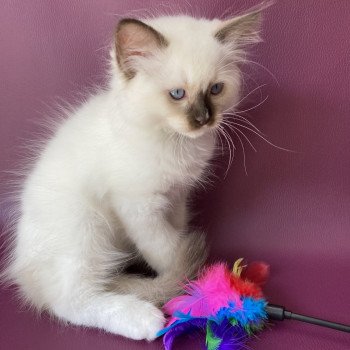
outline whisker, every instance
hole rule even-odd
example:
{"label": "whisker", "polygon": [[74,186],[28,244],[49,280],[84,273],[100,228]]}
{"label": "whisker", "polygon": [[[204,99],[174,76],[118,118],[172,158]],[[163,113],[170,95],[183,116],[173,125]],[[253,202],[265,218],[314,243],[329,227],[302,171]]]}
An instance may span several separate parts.
{"label": "whisker", "polygon": [[[224,176],[226,177],[231,166],[233,161],[235,146],[231,138],[221,125],[219,125],[218,128],[226,141],[228,145],[229,151],[229,160],[227,168]],[[232,146],[232,150],[231,148]]]}
{"label": "whisker", "polygon": [[214,129],[215,133],[218,137],[217,139],[220,141],[221,149],[221,154],[224,154],[223,141],[222,143],[221,135],[219,131],[220,130]]}
{"label": "whisker", "polygon": [[[251,126],[254,129],[261,134],[265,136],[266,136],[261,130],[257,128],[254,124],[244,117],[235,113],[226,113],[226,115],[231,115],[233,120],[236,120],[240,122],[244,122]],[[228,120],[231,121],[231,120],[232,119]]]}
{"label": "whisker", "polygon": [[228,141],[228,136],[224,129],[221,127],[219,127],[219,129],[224,138],[225,141],[227,142],[229,150],[229,163],[230,165],[230,160],[232,157],[232,153],[231,144],[229,140]]}
{"label": "whisker", "polygon": [[238,128],[230,124],[231,125],[227,124],[226,124],[229,128],[230,130],[234,130],[233,129],[239,132],[244,137],[255,152],[257,152],[256,148],[254,146],[247,136]]}
{"label": "whisker", "polygon": [[227,171],[225,173],[225,177],[227,176],[228,172],[232,165],[234,158],[235,150],[236,148],[232,138],[230,134],[224,129],[223,128],[223,132],[227,135],[227,139],[230,144],[231,144],[232,148],[231,154],[228,165]]}
{"label": "whisker", "polygon": [[278,149],[283,150],[289,152],[295,153],[295,151],[278,146],[274,144],[270,141],[268,140],[259,133],[252,129],[244,125],[239,124],[233,121],[234,125],[242,127],[254,133],[255,134],[267,143],[272,146]]}
{"label": "whisker", "polygon": [[245,63],[246,62],[257,65],[259,67],[263,69],[270,74],[270,75],[275,81],[279,86],[280,84],[278,80],[274,74],[267,68],[261,64],[251,60],[245,59]]}
{"label": "whisker", "polygon": [[258,86],[252,90],[236,103],[232,106],[223,112],[224,114],[225,112],[230,110],[236,106],[237,106],[242,102],[249,96],[257,90],[267,85],[268,84],[262,84]]}
{"label": "whisker", "polygon": [[242,140],[238,133],[233,129],[231,129],[235,134],[238,138],[240,142],[242,148],[243,156],[243,163],[246,176],[247,174],[248,176],[246,164],[246,159],[245,148]]}
{"label": "whisker", "polygon": [[266,100],[270,97],[268,96],[263,100],[259,102],[259,103],[254,106],[249,108],[242,111],[237,111],[237,113],[242,113],[247,112],[249,111],[257,108],[265,102],[266,102]]}
{"label": "whisker", "polygon": [[[246,88],[248,85],[248,87],[250,86],[248,82],[251,81],[257,86],[259,85],[258,81],[250,74],[245,71],[241,71],[240,74],[241,72],[243,86]],[[260,92],[260,98],[262,98],[262,94]]]}

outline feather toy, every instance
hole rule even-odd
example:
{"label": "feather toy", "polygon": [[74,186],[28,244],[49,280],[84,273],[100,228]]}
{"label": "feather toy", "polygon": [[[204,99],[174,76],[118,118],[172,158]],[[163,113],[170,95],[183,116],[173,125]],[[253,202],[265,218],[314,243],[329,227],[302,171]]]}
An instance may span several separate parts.
{"label": "feather toy", "polygon": [[265,308],[267,304],[263,296],[261,287],[265,282],[269,273],[269,266],[260,262],[253,263],[248,266],[242,266],[243,259],[239,259],[235,263],[231,272],[225,263],[218,263],[203,269],[197,280],[188,282],[184,287],[184,294],[176,297],[169,301],[164,307],[164,311],[169,317],[166,327],[157,336],[164,335],[163,342],[166,350],[172,350],[175,339],[179,336],[194,332],[205,334],[205,349],[210,350],[236,350],[243,349],[249,336],[262,329],[267,319]]}

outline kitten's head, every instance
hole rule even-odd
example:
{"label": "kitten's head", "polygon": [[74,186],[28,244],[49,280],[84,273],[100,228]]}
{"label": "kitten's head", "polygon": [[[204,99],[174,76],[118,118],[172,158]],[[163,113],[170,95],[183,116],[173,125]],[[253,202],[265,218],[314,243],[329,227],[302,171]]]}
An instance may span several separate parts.
{"label": "kitten's head", "polygon": [[222,114],[238,102],[241,82],[239,64],[244,58],[244,46],[248,43],[259,42],[260,9],[244,15],[224,21],[218,20],[197,19],[185,16],[169,17],[161,17],[145,21],[133,19],[124,19],[119,22],[116,32],[115,50],[116,68],[121,76],[128,101],[132,103],[138,112],[133,114],[135,121],[145,125],[150,125],[195,138],[216,127],[222,119]]}

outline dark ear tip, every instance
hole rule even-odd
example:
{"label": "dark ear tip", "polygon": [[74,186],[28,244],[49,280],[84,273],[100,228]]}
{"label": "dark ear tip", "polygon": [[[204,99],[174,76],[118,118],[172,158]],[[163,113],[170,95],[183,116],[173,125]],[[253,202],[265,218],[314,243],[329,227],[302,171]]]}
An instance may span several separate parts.
{"label": "dark ear tip", "polygon": [[126,25],[134,24],[137,25],[144,25],[144,23],[134,18],[122,18],[117,24],[116,28],[116,32],[117,32],[123,27]]}
{"label": "dark ear tip", "polygon": [[261,21],[263,16],[263,12],[270,7],[275,4],[277,0],[266,0],[255,6],[251,8],[247,11],[241,15],[242,17],[249,16],[252,18],[254,18],[258,21]]}
{"label": "dark ear tip", "polygon": [[244,13],[225,21],[223,27],[216,32],[215,38],[224,43],[230,41],[234,42],[238,42],[244,45],[258,43],[262,41],[259,34],[262,23],[263,17],[263,11],[274,3],[274,1],[265,1],[250,9]]}
{"label": "dark ear tip", "polygon": [[278,1],[276,0],[265,0],[267,1],[263,1],[259,4],[249,9],[248,12],[255,12],[260,13],[265,10],[272,6],[273,5]]}
{"label": "dark ear tip", "polygon": [[168,42],[164,36],[152,27],[149,25],[137,19],[131,18],[124,18],[119,21],[117,25],[116,32],[116,36],[121,31],[123,27],[131,25],[134,25],[138,30],[142,30],[148,33],[153,36],[156,40],[159,47],[164,47],[168,46]]}

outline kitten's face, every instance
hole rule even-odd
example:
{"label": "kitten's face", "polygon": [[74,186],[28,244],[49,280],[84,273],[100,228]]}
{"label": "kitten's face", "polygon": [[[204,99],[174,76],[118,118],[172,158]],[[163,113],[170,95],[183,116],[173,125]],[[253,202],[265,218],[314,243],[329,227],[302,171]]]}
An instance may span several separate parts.
{"label": "kitten's face", "polygon": [[136,20],[122,20],[119,24],[116,36],[116,50],[119,67],[126,80],[126,87],[129,91],[136,105],[143,109],[138,116],[140,122],[146,123],[193,138],[200,136],[218,126],[221,122],[223,113],[234,106],[238,101],[240,86],[240,72],[237,64],[241,58],[242,51],[240,47],[242,42],[258,40],[257,28],[259,13],[255,12],[232,20],[223,22],[218,20],[199,20],[189,17],[163,17],[147,21],[147,24]]}

